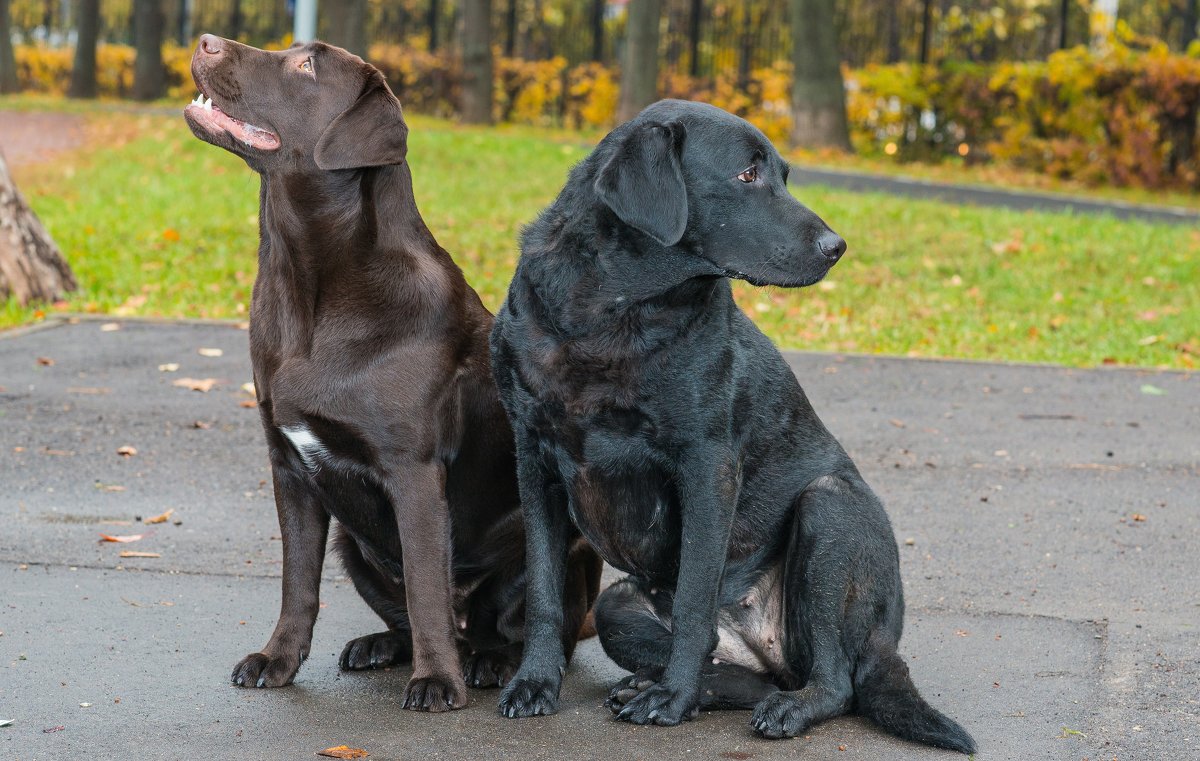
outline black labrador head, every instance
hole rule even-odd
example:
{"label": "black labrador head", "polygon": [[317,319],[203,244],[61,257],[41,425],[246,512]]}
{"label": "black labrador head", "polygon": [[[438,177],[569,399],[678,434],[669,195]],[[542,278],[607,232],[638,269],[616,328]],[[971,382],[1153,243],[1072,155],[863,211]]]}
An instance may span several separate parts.
{"label": "black labrador head", "polygon": [[718,273],[757,285],[804,286],[818,282],[846,251],[846,242],[787,191],[788,165],[762,132],[746,121],[711,105],[666,99],[651,106],[609,136],[614,143],[593,185],[600,199],[623,221],[667,247],[680,247],[707,261]]}
{"label": "black labrador head", "polygon": [[319,42],[294,45],[285,51],[269,52],[211,35],[201,35],[190,68],[201,95],[184,110],[186,120],[197,137],[241,156],[255,170],[261,172],[353,169],[402,163],[406,154],[407,129],[399,103],[377,69],[347,51]]}

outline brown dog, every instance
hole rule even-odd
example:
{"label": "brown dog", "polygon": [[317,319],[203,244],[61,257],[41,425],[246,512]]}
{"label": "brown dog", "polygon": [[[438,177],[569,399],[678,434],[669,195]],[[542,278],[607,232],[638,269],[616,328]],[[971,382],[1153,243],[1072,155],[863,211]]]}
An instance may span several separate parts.
{"label": "brown dog", "polygon": [[[516,485],[512,435],[491,377],[488,356],[489,314],[450,257],[429,233],[416,207],[406,158],[407,128],[398,102],[376,69],[345,51],[318,42],[272,53],[204,34],[192,59],[192,74],[202,94],[184,113],[197,137],[239,155],[261,175],[259,271],[252,300],[250,340],[255,384],[269,451],[283,544],[283,595],[280,619],[266,647],[238,662],[231,677],[238,686],[288,685],[309,652],[330,517],[338,519],[335,544],[357,589],[389,630],[350,641],[340,657],[343,670],[381,667],[412,660],[413,673],[402,702],[407,709],[438,711],[465,706],[466,687],[505,684],[520,660],[525,600],[524,533]],[[580,544],[569,555],[561,628],[569,653],[598,589],[600,564],[592,549]]]}

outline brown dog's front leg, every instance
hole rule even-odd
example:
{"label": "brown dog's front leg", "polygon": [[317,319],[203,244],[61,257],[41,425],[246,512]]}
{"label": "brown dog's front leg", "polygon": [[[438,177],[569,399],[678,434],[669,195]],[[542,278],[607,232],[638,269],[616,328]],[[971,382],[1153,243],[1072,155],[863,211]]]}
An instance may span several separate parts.
{"label": "brown dog's front leg", "polygon": [[319,606],[319,590],[330,517],[313,492],[305,487],[296,477],[273,465],[272,472],[275,498],[283,547],[282,603],[280,616],[273,634],[262,651],[248,655],[239,662],[232,673],[232,681],[236,686],[280,687],[291,683],[302,662],[307,658]]}
{"label": "brown dog's front leg", "polygon": [[408,467],[385,487],[395,508],[402,545],[407,604],[412,630],[413,658],[413,675],[405,691],[402,703],[404,708],[422,711],[444,711],[465,707],[467,700],[466,687],[461,670],[453,626],[450,514],[445,495],[445,468],[440,464],[427,463]]}

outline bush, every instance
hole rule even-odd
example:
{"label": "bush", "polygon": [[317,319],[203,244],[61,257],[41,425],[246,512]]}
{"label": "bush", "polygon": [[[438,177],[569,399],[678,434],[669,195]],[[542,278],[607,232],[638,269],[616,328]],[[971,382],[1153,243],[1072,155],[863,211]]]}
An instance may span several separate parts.
{"label": "bush", "polygon": [[[848,114],[854,144],[860,152],[892,156],[899,160],[995,162],[1095,184],[1200,188],[1200,167],[1197,122],[1200,111],[1200,43],[1187,55],[1171,54],[1163,43],[1138,41],[1139,50],[1116,40],[1102,57],[1081,48],[1057,52],[1046,61],[990,64],[874,65],[846,73]],[[517,123],[591,129],[611,127],[615,119],[620,73],[597,62],[571,66],[562,58],[530,61],[497,57],[495,67],[496,119]],[[659,89],[664,96],[706,101],[750,120],[778,143],[786,142],[790,131],[790,66],[782,63],[755,70],[741,83],[731,68],[712,79],[693,79],[675,72],[663,73]],[[382,70],[406,109],[448,118],[456,114],[462,75],[460,63],[451,55],[391,44],[372,45],[369,57]],[[69,83],[71,50],[31,46],[17,47],[18,75],[25,89],[61,95]],[[99,94],[122,98],[132,88],[134,53],[130,47],[103,44],[98,51]],[[164,49],[171,97],[188,97],[194,92],[189,69],[191,51],[169,43]]]}

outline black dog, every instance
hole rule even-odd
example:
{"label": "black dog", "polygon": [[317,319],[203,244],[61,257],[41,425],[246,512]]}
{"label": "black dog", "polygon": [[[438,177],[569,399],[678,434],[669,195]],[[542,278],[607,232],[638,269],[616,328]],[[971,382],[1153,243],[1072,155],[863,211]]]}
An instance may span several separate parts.
{"label": "black dog", "polygon": [[815,723],[854,709],[901,737],[971,753],[971,736],[920,698],[897,651],[904,614],[896,544],[885,510],[834,437],[822,425],[777,349],[734,304],[728,278],[795,288],[818,282],[845,251],[845,242],[786,190],[788,167],[763,134],[743,120],[708,105],[664,100],[613,132],[573,172],[558,199],[525,231],[518,270],[492,334],[492,359],[500,394],[515,429],[520,487],[527,524],[530,585],[525,659],[499,700],[504,716],[525,716],[555,712],[564,658],[558,633],[568,544],[576,526],[608,562],[632,575],[603,592],[596,607],[596,626],[609,657],[636,674],[613,688],[608,705],[622,721],[671,725],[696,715],[698,708],[755,708],[752,725],[766,737],[796,736]]}
{"label": "black dog", "polygon": [[[339,521],[335,543],[360,595],[388,626],[388,631],[350,641],[340,657],[343,670],[381,667],[412,660],[413,672],[402,702],[410,709],[438,711],[466,705],[465,683],[487,687],[508,681],[519,659],[524,601],[524,542],[511,433],[491,377],[486,345],[493,319],[422,221],[414,200],[406,156],[407,130],[398,102],[377,70],[345,51],[315,42],[274,54],[204,34],[192,59],[192,73],[202,95],[184,114],[197,137],[237,154],[261,174],[259,271],[253,294],[250,340],[258,402],[269,450],[283,545],[283,602],[278,624],[266,647],[237,663],[231,679],[240,686],[288,685],[309,652],[330,517]],[[556,616],[562,627],[562,645],[570,653],[598,586],[600,561],[590,549],[580,546],[569,561],[567,593]]]}

